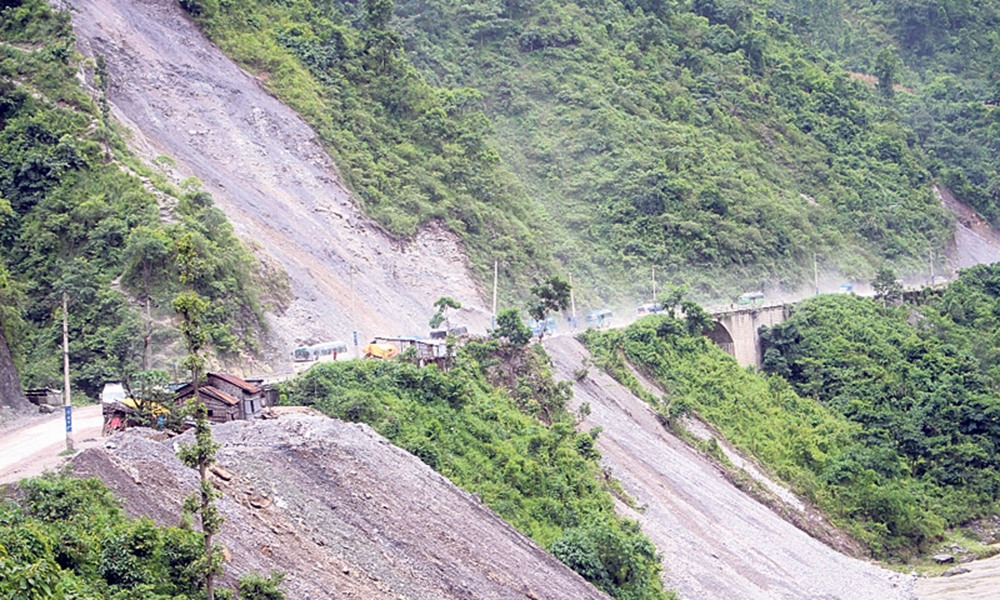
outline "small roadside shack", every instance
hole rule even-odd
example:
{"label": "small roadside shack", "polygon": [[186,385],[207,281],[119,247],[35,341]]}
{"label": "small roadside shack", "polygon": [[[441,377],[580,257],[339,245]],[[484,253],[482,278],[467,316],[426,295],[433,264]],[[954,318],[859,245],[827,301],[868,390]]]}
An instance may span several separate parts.
{"label": "small roadside shack", "polygon": [[[448,358],[448,350],[446,341],[437,339],[423,339],[415,337],[375,337],[372,346],[379,347],[394,347],[397,353],[401,354],[411,347],[416,349],[416,358],[420,367],[432,362],[443,366],[442,362]],[[366,356],[379,357],[375,352],[366,351]]]}
{"label": "small roadside shack", "polygon": [[[198,388],[199,399],[204,403],[208,412],[208,421],[219,423],[235,420],[246,420],[260,417],[268,401],[263,389],[232,375],[217,373],[208,373],[204,381]],[[174,404],[179,407],[185,406],[187,401],[194,393],[194,386],[189,383],[178,389],[174,397]]]}

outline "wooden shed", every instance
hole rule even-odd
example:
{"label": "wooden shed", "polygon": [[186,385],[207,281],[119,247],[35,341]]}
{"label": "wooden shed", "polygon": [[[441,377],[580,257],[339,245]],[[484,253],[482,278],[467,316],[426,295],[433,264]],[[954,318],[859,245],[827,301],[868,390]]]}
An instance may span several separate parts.
{"label": "wooden shed", "polygon": [[[216,373],[208,373],[204,382],[199,386],[198,394],[208,411],[208,419],[213,422],[221,422],[259,418],[267,400],[263,390],[259,387],[232,375]],[[174,401],[179,406],[183,406],[193,394],[193,387],[190,383],[177,390]]]}

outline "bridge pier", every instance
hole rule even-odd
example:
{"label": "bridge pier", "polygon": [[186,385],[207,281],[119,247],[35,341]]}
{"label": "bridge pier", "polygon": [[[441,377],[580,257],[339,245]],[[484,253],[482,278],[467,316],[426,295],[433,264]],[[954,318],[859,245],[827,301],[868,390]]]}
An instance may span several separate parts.
{"label": "bridge pier", "polygon": [[761,325],[770,327],[783,323],[788,315],[789,307],[782,304],[771,306],[757,306],[745,307],[712,313],[715,328],[705,335],[735,358],[741,367],[752,365],[760,369],[763,357],[759,332]]}

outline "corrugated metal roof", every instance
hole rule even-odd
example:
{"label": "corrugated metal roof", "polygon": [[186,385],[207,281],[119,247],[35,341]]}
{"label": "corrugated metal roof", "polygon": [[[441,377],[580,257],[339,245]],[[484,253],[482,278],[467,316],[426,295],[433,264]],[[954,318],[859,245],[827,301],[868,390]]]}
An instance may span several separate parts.
{"label": "corrugated metal roof", "polygon": [[[206,385],[202,385],[198,387],[199,395],[204,395],[222,402],[233,407],[239,404],[239,400],[212,386]],[[177,402],[191,395],[193,391],[193,386],[188,385],[181,389],[175,397],[173,401]]]}
{"label": "corrugated metal roof", "polygon": [[219,373],[208,373],[206,377],[216,377],[249,393],[253,394],[261,392],[260,388],[243,380],[231,375]]}

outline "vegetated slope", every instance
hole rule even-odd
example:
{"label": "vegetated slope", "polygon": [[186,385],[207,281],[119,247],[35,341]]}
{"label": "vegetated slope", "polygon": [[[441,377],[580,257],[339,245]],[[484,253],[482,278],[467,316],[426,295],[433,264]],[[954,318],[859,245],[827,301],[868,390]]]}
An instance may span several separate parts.
{"label": "vegetated slope", "polygon": [[583,425],[603,427],[596,444],[602,455],[602,462],[635,501],[637,512],[620,503],[619,511],[637,520],[663,556],[663,580],[684,598],[696,599],[737,598],[756,599],[816,597],[867,600],[874,598],[912,598],[912,580],[839,553],[801,531],[727,481],[715,466],[665,429],[650,406],[605,373],[593,368],[580,380],[574,374],[590,355],[576,339],[565,336],[547,339],[546,347],[552,354],[558,376],[575,380],[573,405],[589,404],[591,412]]}
{"label": "vegetated slope", "polygon": [[[217,356],[225,359],[260,352],[263,325],[251,257],[207,194],[194,182],[155,189],[147,169],[128,152],[104,109],[107,77],[100,60],[85,66],[73,47],[73,34],[67,12],[56,12],[43,0],[4,3],[0,23],[0,320],[25,387],[58,386],[62,383],[62,294],[67,299],[71,385],[93,399],[106,381],[122,380],[151,356],[150,341],[160,349],[169,347],[180,335],[169,323],[173,313],[170,303],[180,284],[176,263],[181,242],[194,251],[197,267],[189,285],[209,302],[203,318]],[[83,68],[93,80],[94,88],[83,86],[77,77]],[[145,365],[163,369],[170,363],[165,361]]]}
{"label": "vegetated slope", "polygon": [[[606,597],[480,503],[475,497],[457,488],[413,456],[393,446],[366,426],[315,416],[293,415],[270,421],[234,422],[214,427],[213,434],[222,445],[217,456],[226,478],[212,477],[224,497],[217,503],[226,521],[217,540],[227,548],[232,559],[226,566],[225,582],[249,571],[283,570],[288,574],[283,587],[289,600],[324,597],[351,598],[472,598],[597,599]],[[148,438],[149,432],[132,431],[110,438],[105,449],[90,449],[73,460],[75,475],[99,477],[117,494],[130,515],[149,515],[159,523],[173,525],[178,523],[182,498],[197,488],[196,472],[179,464],[172,448],[186,437],[157,442]]]}
{"label": "vegetated slope", "polygon": [[[698,294],[729,294],[737,288],[777,283],[792,288],[803,279],[815,250],[825,267],[856,277],[868,277],[874,264],[893,259],[906,271],[915,270],[930,245],[941,249],[950,237],[948,217],[932,198],[929,173],[895,107],[800,39],[774,5],[698,3],[692,6],[610,0],[469,5],[417,0],[393,2],[247,2],[234,4],[194,0],[183,4],[224,51],[269,82],[269,89],[305,115],[336,154],[368,211],[388,227],[405,231],[415,223],[446,213],[449,226],[466,237],[479,273],[494,259],[547,266],[550,252],[583,283],[581,293],[606,299],[645,291],[649,266],[656,265],[662,277],[695,283]],[[510,247],[510,223],[531,221],[521,252]],[[526,203],[512,173],[535,204]]]}
{"label": "vegetated slope", "polygon": [[784,13],[771,3],[704,2],[684,3],[550,0],[546,2],[467,6],[432,0],[398,0],[397,24],[412,60],[428,76],[447,85],[472,86],[484,93],[484,110],[496,127],[498,149],[531,191],[566,228],[559,255],[593,257],[583,262],[593,271],[611,270],[621,279],[642,282],[650,264],[674,280],[695,282],[697,291],[801,282],[815,250],[825,268],[859,278],[883,260],[898,261],[902,270],[913,270],[921,248],[942,246],[949,236],[944,216],[931,198],[928,174],[899,115],[866,86],[797,38]]}
{"label": "vegetated slope", "polygon": [[812,396],[824,406],[858,424],[855,448],[827,466],[828,479],[858,491],[839,495],[846,512],[863,515],[874,524],[883,523],[892,537],[917,539],[995,512],[999,495],[997,450],[1000,445],[1000,400],[998,396],[997,307],[1000,302],[1000,266],[981,265],[962,272],[958,280],[914,306],[884,308],[869,298],[820,296],[797,305],[789,320],[762,335],[765,350],[764,371],[785,377],[800,394]]}
{"label": "vegetated slope", "polygon": [[[294,296],[290,307],[274,319],[272,330],[283,359],[296,344],[341,339],[349,343],[354,319],[363,344],[374,334],[417,334],[425,331],[434,299],[450,295],[468,307],[460,318],[465,325],[482,326],[486,321],[480,299],[482,293],[470,276],[460,241],[453,235],[433,223],[420,228],[412,239],[396,240],[360,214],[350,194],[342,186],[331,159],[315,141],[315,134],[296,114],[266,93],[255,79],[239,69],[204,38],[172,0],[136,3],[123,0],[73,0],[73,21],[80,50],[88,57],[104,56],[109,76],[108,97],[113,114],[132,129],[133,145],[151,159],[163,153],[177,162],[171,176],[195,175],[212,194],[242,237],[257,243],[279,260],[289,275]],[[356,301],[352,297],[352,272]]]}
{"label": "vegetated slope", "polygon": [[[403,359],[320,363],[282,386],[283,403],[310,405],[332,417],[367,423],[393,443],[410,452],[462,488],[478,495],[482,502],[603,591],[616,598],[635,600],[663,600],[674,597],[661,585],[657,552],[635,522],[616,515],[614,507],[614,483],[601,475],[594,443],[596,432],[574,431],[575,417],[567,411],[568,384],[553,380],[548,358],[539,345],[527,345],[531,336],[514,311],[500,314],[499,339],[469,340],[460,346],[445,371],[434,365],[421,368]],[[513,332],[512,322],[523,330],[521,334]]]}
{"label": "vegetated slope", "polygon": [[996,127],[1000,114],[1000,39],[996,34],[1000,21],[1000,4],[995,0],[971,2],[925,2],[906,0],[836,0],[832,1],[791,0],[775,3],[784,11],[794,30],[826,56],[837,58],[848,70],[875,75],[868,80],[881,82],[880,91],[891,98],[889,103],[916,137],[912,140],[924,151],[931,174],[995,225],[1000,223],[1000,130]]}

